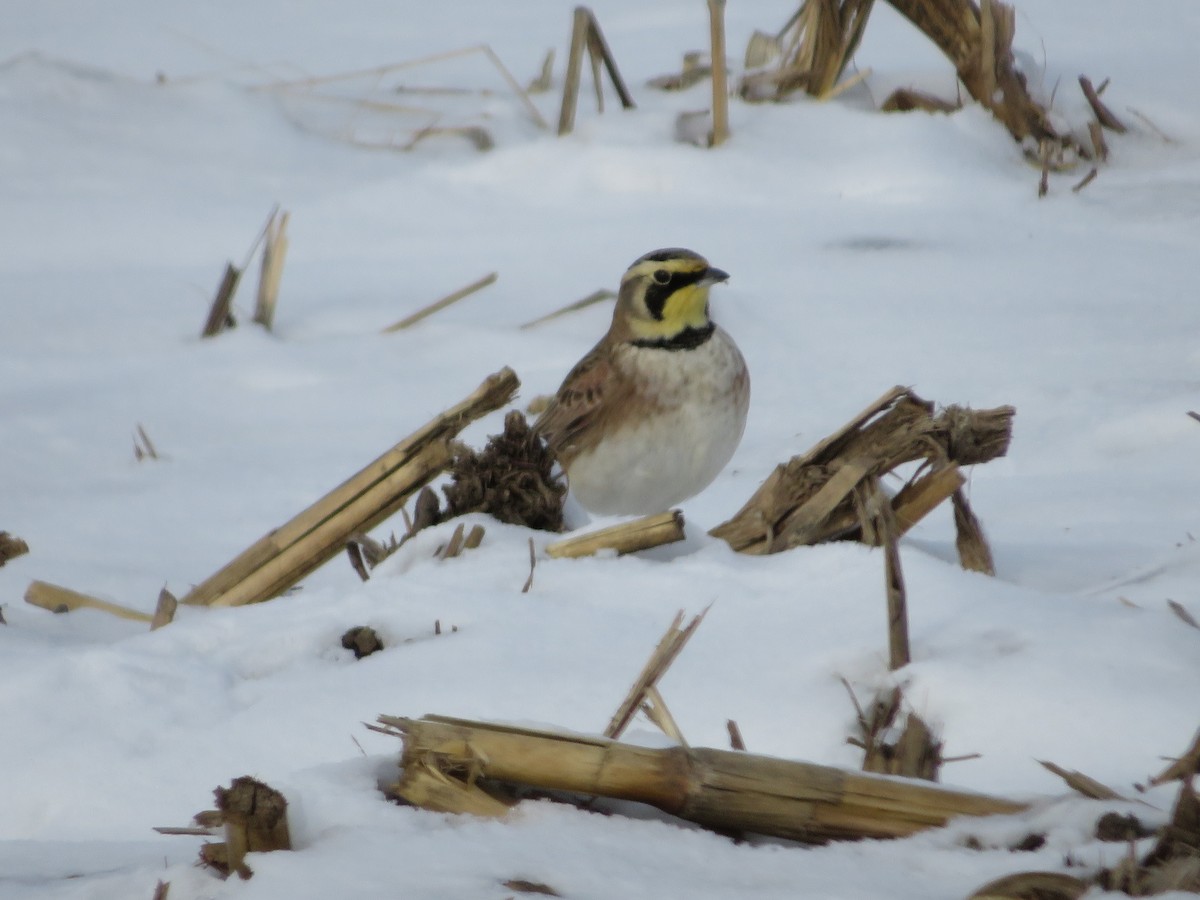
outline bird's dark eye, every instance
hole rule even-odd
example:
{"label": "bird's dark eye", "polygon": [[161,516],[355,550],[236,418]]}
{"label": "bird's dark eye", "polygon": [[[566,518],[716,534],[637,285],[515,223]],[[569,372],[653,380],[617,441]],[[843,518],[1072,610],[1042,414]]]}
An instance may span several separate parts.
{"label": "bird's dark eye", "polygon": [[654,272],[652,277],[655,282],[660,285],[665,285],[669,283],[671,279],[671,275],[666,269],[659,269]]}

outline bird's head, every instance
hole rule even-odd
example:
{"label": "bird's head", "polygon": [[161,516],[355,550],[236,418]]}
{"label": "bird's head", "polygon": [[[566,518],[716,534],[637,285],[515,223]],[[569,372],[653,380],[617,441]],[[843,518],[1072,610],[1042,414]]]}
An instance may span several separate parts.
{"label": "bird's head", "polygon": [[729,278],[727,273],[711,266],[705,258],[690,250],[673,248],[650,252],[633,263],[622,278],[613,322],[628,330],[630,338],[637,342],[661,342],[670,341],[689,331],[712,331],[708,308],[710,287]]}

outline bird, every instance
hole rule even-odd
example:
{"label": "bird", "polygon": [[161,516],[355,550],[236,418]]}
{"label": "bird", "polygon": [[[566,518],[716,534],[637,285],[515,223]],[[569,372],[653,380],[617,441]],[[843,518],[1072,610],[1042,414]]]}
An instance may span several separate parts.
{"label": "bird", "polygon": [[583,508],[597,515],[647,515],[664,512],[704,490],[728,463],[741,440],[749,407],[750,379],[745,359],[733,339],[709,317],[710,286],[728,281],[729,275],[692,250],[668,247],[638,257],[622,277],[611,324],[604,336],[571,370],[533,427],[559,461],[571,493]]}

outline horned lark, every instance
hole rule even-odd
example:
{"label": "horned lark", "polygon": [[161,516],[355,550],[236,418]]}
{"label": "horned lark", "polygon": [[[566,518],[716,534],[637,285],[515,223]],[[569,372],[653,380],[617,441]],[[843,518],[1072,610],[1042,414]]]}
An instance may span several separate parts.
{"label": "horned lark", "polygon": [[611,326],[599,343],[571,370],[551,403],[534,424],[566,472],[570,489],[582,506],[597,514],[650,514],[664,511],[706,488],[730,459],[742,436],[749,402],[749,375],[743,356],[730,336],[709,318],[709,288],[730,277],[690,250],[666,248],[643,255],[623,275]]}

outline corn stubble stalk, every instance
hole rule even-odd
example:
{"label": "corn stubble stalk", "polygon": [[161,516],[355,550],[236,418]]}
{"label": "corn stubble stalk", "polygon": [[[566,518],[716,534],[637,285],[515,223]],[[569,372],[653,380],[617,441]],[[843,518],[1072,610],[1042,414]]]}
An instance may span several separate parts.
{"label": "corn stubble stalk", "polygon": [[[375,729],[404,739],[403,775],[393,791],[408,801],[443,811],[463,811],[455,795],[469,795],[476,815],[501,815],[508,809],[505,801],[483,802],[478,795],[493,796],[481,786],[492,782],[641,802],[713,829],[742,831],[809,842],[842,839],[901,837],[929,827],[943,826],[953,816],[1020,812],[1025,806],[1009,800],[737,751],[698,748],[645,748],[596,737],[432,716],[415,719],[381,716]],[[431,803],[424,784],[410,791],[411,772],[419,783],[433,777],[460,784],[455,788],[445,788]]]}
{"label": "corn stubble stalk", "polygon": [[[904,387],[892,388],[837,431],[804,453],[778,466],[735,516],[710,531],[739,552],[760,555],[838,539],[855,539],[877,546],[886,546],[948,497],[954,501],[960,559],[965,568],[992,572],[991,557],[981,528],[962,489],[961,466],[985,462],[1007,453],[1015,409],[1010,406],[978,411],[952,405],[935,414],[934,406]],[[890,502],[894,523],[885,528],[873,523],[862,498],[874,494],[869,485],[901,465],[918,461],[923,464]]]}
{"label": "corn stubble stalk", "polygon": [[544,58],[538,75],[525,88],[526,94],[537,94],[549,91],[553,83],[553,70],[555,58],[555,51],[552,47]]}
{"label": "corn stubble stalk", "polygon": [[872,475],[866,479],[861,488],[862,493],[860,518],[866,543],[883,547],[889,646],[889,669],[894,671],[904,667],[911,661],[907,612],[907,597],[899,554],[899,530],[895,512],[881,486],[877,476]]}
{"label": "corn stubble stalk", "polygon": [[275,210],[266,227],[257,295],[253,321],[261,325],[269,331],[273,330],[273,323],[283,268],[289,242],[286,230],[291,213]]}
{"label": "corn stubble stalk", "polygon": [[613,739],[619,738],[639,710],[649,707],[648,713],[664,732],[683,744],[683,737],[657,689],[657,684],[684,648],[707,614],[707,609],[695,616],[685,627],[681,627],[685,615],[682,610],[677,613],[604,731],[604,736]]}
{"label": "corn stubble stalk", "polygon": [[[233,299],[243,273],[248,267],[260,244],[269,238],[273,223],[277,220],[279,209],[277,204],[271,211],[265,224],[259,232],[247,253],[241,266],[235,266],[232,261],[228,262],[201,333],[201,337],[213,337],[235,324],[232,312]],[[282,254],[277,265],[282,266]],[[266,262],[264,257],[264,274]]]}
{"label": "corn stubble stalk", "polygon": [[[992,0],[886,0],[894,8],[908,19],[950,60],[968,94],[990,112],[1017,141],[1032,140],[1041,154],[1058,158],[1077,145],[1071,135],[1057,133],[1046,107],[1032,96],[1014,58],[1015,13],[1012,5]],[[781,99],[800,88],[816,98],[832,96],[863,35],[874,0],[806,0],[770,43],[781,57],[776,67],[751,73],[742,80],[741,93],[748,100]],[[885,106],[892,109],[917,108],[948,110],[951,105],[909,92],[904,92]]]}
{"label": "corn stubble stalk", "polygon": [[213,337],[232,325],[232,302],[243,271],[235,267],[232,262],[228,262],[222,276],[201,333],[201,337]]}
{"label": "corn stubble stalk", "polygon": [[[761,555],[834,540],[854,539],[883,549],[890,670],[901,669],[911,661],[906,596],[898,542],[907,530],[946,499],[952,499],[957,536],[956,544],[962,568],[994,574],[992,554],[963,489],[960,466],[984,462],[1006,453],[1011,436],[1012,406],[978,411],[952,406],[935,415],[934,406],[903,387],[894,387],[807,453],[778,466],[734,517],[710,530],[710,534],[726,541],[735,551]],[[887,497],[880,480],[903,464],[922,462],[895,497]]]}
{"label": "corn stubble stalk", "polygon": [[888,0],[889,4],[912,22],[950,59],[968,93],[995,116],[1018,142],[1027,138],[1062,145],[1072,142],[1069,136],[1059,135],[1051,123],[1047,109],[1030,95],[1026,82],[1016,66],[1012,46],[1015,30],[1015,12],[1013,7],[998,0],[983,0],[978,5],[972,0]]}
{"label": "corn stubble stalk", "polygon": [[966,900],[1020,900],[1020,898],[1037,898],[1037,900],[1074,900],[1081,897],[1090,889],[1090,885],[1082,879],[1061,873],[1049,872],[1027,872],[1003,876],[988,883],[969,896]]}
{"label": "corn stubble stalk", "polygon": [[1200,774],[1200,730],[1197,730],[1189,747],[1181,756],[1177,758],[1162,772],[1150,780],[1151,786],[1156,786],[1176,780],[1190,782],[1194,776]]}
{"label": "corn stubble stalk", "polygon": [[26,602],[55,613],[65,613],[82,609],[93,609],[125,619],[149,624],[151,630],[157,630],[173,621],[177,601],[169,591],[162,589],[153,615],[122,605],[40,580],[34,580],[28,587],[24,597]]}
{"label": "corn stubble stalk", "polygon": [[134,451],[135,459],[140,462],[145,459],[158,460],[160,456],[154,444],[142,424],[137,423],[134,436]]}
{"label": "corn stubble stalk", "polygon": [[405,502],[451,463],[451,440],[469,423],[511,401],[520,384],[513,370],[506,368],[490,376],[470,396],[438,416],[283,525],[264,536],[182,598],[183,603],[219,606],[230,606],[263,601],[279,595],[340,552],[353,535],[369,531],[401,509]]}
{"label": "corn stubble stalk", "polygon": [[573,10],[572,27],[564,89],[557,132],[559,136],[567,135],[573,130],[580,87],[584,52],[589,53],[598,108],[603,113],[603,97],[599,73],[602,62],[624,109],[634,108],[635,104],[622,77],[594,14],[589,7],[577,6]]}
{"label": "corn stubble stalk", "polygon": [[553,558],[576,558],[594,555],[605,550],[612,550],[624,554],[683,540],[685,536],[683,514],[678,510],[671,510],[664,513],[650,515],[616,525],[564,539],[547,545],[546,554]]}
{"label": "corn stubble stalk", "polygon": [[178,602],[177,598],[168,590],[164,587],[160,592],[151,622],[151,631],[156,630],[172,622],[176,613]]}
{"label": "corn stubble stalk", "polygon": [[63,587],[35,579],[28,587],[24,597],[27,603],[58,613],[67,612],[85,608],[96,609],[125,619],[152,624],[154,617],[149,614]]}
{"label": "corn stubble stalk", "polygon": [[741,95],[748,100],[781,99],[800,88],[813,97],[824,98],[830,97],[862,38],[874,0],[806,0],[770,43],[780,51],[780,63],[775,69],[752,73],[742,80]]}
{"label": "corn stubble stalk", "polygon": [[728,109],[728,96],[725,43],[725,0],[707,0],[710,23],[710,40],[712,68],[713,123],[709,143],[712,147],[721,146],[730,136]]}
{"label": "corn stubble stalk", "polygon": [[1126,132],[1127,128],[1109,108],[1100,100],[1099,93],[1087,76],[1080,75],[1078,80],[1085,97],[1092,108],[1100,125],[1121,134]]}
{"label": "corn stubble stalk", "polygon": [[1038,760],[1039,764],[1049,771],[1062,779],[1069,787],[1086,797],[1099,800],[1125,800],[1120,794],[1111,788],[1079,771],[1065,769],[1050,761],[1044,760]]}

